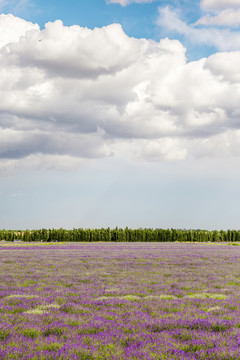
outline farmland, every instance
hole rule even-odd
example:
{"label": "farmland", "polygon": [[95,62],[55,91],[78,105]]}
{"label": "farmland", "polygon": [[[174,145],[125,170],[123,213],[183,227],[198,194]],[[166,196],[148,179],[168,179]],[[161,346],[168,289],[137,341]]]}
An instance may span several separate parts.
{"label": "farmland", "polygon": [[135,359],[240,359],[240,247],[228,244],[166,243],[94,243],[24,244],[5,243],[0,248],[0,358],[7,359]]}

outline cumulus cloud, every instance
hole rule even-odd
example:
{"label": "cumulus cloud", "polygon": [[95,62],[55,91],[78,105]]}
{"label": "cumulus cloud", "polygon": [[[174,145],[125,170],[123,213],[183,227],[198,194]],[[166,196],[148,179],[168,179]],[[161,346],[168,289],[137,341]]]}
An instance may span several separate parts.
{"label": "cumulus cloud", "polygon": [[119,4],[124,7],[132,3],[136,3],[140,4],[149,3],[153,2],[155,0],[106,0],[106,3],[109,4]]}
{"label": "cumulus cloud", "polygon": [[135,61],[138,44],[136,40],[132,38],[128,38],[119,24],[114,24],[100,29],[96,28],[92,30],[78,26],[64,27],[61,21],[59,20],[52,23],[47,23],[43,31],[33,31],[29,32],[17,42],[8,45],[5,50],[5,59],[11,63],[16,61],[16,55],[19,66],[44,68],[45,72],[47,70],[50,76],[56,76],[60,74],[67,77],[94,78],[102,74],[110,74],[119,71],[128,66]]}
{"label": "cumulus cloud", "polygon": [[[0,50],[0,172],[4,173],[6,169],[31,168],[73,168],[97,159],[115,156],[133,158],[144,161],[176,161],[205,156],[239,155],[240,129],[239,121],[240,117],[240,76],[239,71],[240,51],[219,53],[198,61],[188,63],[185,54],[186,50],[178,40],[163,39],[158,42],[151,40],[130,38],[125,34],[120,25],[116,24],[91,30],[77,26],[66,27],[59,21],[48,23],[42,31],[38,26],[10,15],[0,16],[0,31],[5,28]],[[181,28],[182,24],[180,20],[174,25]],[[8,27],[10,32],[17,28],[15,33],[9,35]]]}
{"label": "cumulus cloud", "polygon": [[6,15],[4,14],[0,14],[0,31],[1,35],[0,40],[0,48],[6,45],[6,44],[15,43],[23,36],[25,35],[27,31],[34,30],[40,31],[39,30],[39,26],[30,22],[26,22],[26,21],[20,18],[14,17],[14,16],[10,14]]}
{"label": "cumulus cloud", "polygon": [[210,56],[206,61],[205,64],[205,68],[209,69],[214,75],[227,82],[239,84],[240,82],[240,69],[239,65],[240,61],[240,51],[236,52],[220,53]]}

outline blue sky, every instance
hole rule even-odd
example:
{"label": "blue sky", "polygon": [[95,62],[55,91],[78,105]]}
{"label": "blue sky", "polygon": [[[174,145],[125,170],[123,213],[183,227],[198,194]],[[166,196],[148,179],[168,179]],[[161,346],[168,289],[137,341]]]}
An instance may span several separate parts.
{"label": "blue sky", "polygon": [[240,0],[203,0],[199,1],[181,0],[166,1],[122,0],[76,0],[68,1],[0,0],[0,222],[1,229],[102,227],[141,227],[226,229],[239,227],[238,208],[240,197],[239,187],[240,123]]}

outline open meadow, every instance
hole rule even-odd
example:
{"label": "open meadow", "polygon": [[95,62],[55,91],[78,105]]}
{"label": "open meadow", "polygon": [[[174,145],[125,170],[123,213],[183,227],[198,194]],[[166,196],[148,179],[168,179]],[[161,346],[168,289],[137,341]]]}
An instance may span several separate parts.
{"label": "open meadow", "polygon": [[99,359],[145,359],[219,359],[223,360],[240,359],[240,247],[227,244],[141,243],[109,243],[15,244],[0,245],[0,359]]}

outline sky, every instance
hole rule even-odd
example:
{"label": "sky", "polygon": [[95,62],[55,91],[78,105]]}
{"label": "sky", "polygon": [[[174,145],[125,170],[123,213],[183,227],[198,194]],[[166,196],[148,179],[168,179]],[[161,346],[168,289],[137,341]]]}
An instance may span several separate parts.
{"label": "sky", "polygon": [[240,0],[47,0],[0,0],[0,229],[75,228],[100,228],[105,227],[207,229],[239,229],[240,173]]}

